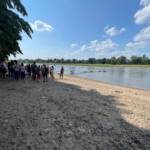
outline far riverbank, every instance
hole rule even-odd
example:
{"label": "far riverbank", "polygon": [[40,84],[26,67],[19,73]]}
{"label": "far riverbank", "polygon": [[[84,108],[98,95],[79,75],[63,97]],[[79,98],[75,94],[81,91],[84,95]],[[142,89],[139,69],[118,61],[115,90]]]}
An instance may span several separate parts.
{"label": "far riverbank", "polygon": [[82,64],[78,63],[80,64],[68,63],[53,63],[51,64],[61,65],[74,66],[85,66],[98,67],[139,67],[146,68],[150,68],[150,65],[136,65],[130,64],[126,65],[128,64],[122,65],[120,65],[116,64],[118,65],[106,64],[84,64],[80,63]]}

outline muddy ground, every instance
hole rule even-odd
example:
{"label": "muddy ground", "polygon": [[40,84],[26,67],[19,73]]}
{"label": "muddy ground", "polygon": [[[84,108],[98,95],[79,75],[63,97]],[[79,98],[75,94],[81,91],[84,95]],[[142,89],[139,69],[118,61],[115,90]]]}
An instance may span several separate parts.
{"label": "muddy ground", "polygon": [[0,80],[0,150],[139,150],[150,150],[150,92],[108,85],[94,81],[68,76],[62,81],[56,80],[51,80],[47,83],[39,82],[34,82],[30,80],[22,81]]}

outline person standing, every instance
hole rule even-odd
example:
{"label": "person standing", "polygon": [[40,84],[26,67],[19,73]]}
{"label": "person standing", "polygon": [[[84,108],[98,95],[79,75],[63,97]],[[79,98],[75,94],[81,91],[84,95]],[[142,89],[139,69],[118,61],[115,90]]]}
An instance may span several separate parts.
{"label": "person standing", "polygon": [[63,79],[64,71],[64,67],[62,66],[60,70],[60,79]]}
{"label": "person standing", "polygon": [[25,79],[25,67],[23,63],[21,65],[20,72],[22,81],[23,80]]}
{"label": "person standing", "polygon": [[15,69],[15,79],[18,80],[19,80],[20,72],[20,66],[18,62],[16,60]]}
{"label": "person standing", "polygon": [[0,62],[0,78],[2,78],[2,74],[3,66],[2,62]]}
{"label": "person standing", "polygon": [[29,63],[26,68],[27,68],[27,71],[28,77],[31,77],[31,65]]}
{"label": "person standing", "polygon": [[51,66],[50,69],[50,77],[53,79],[55,79],[54,74],[54,66]]}
{"label": "person standing", "polygon": [[40,81],[41,79],[41,68],[40,64],[37,68],[37,80]]}
{"label": "person standing", "polygon": [[6,78],[8,69],[6,62],[3,63],[4,67],[4,78]]}
{"label": "person standing", "polygon": [[46,66],[45,71],[46,76],[45,79],[47,83],[48,81],[49,69],[46,65],[45,68]]}
{"label": "person standing", "polygon": [[32,73],[32,80],[36,80],[37,72],[37,66],[35,62],[34,62],[31,67]]}
{"label": "person standing", "polygon": [[9,61],[7,65],[8,67],[8,77],[11,78],[11,71],[12,65],[12,61],[10,61],[10,63]]}
{"label": "person standing", "polygon": [[5,62],[1,62],[0,65],[0,70],[1,74],[0,72],[2,78],[6,78],[7,68],[8,70],[6,63]]}
{"label": "person standing", "polygon": [[47,66],[44,64],[43,63],[42,70],[43,82],[47,82],[48,80],[48,75],[49,71]]}

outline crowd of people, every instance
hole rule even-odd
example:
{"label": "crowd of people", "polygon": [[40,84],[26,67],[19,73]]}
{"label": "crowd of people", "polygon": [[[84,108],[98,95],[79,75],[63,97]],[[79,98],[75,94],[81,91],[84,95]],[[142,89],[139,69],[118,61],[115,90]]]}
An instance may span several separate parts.
{"label": "crowd of people", "polygon": [[[48,66],[44,64],[42,65],[37,65],[35,61],[33,64],[29,64],[25,65],[23,63],[19,63],[19,62],[15,60],[16,61],[11,61],[7,63],[3,61],[4,62],[0,62],[0,78],[8,78],[6,77],[16,80],[24,80],[29,77],[31,77],[32,80],[36,80],[45,82],[49,81],[48,80],[49,75],[52,79],[55,79],[54,74],[54,66]],[[63,79],[64,71],[64,67],[62,66],[60,70],[60,79]]]}

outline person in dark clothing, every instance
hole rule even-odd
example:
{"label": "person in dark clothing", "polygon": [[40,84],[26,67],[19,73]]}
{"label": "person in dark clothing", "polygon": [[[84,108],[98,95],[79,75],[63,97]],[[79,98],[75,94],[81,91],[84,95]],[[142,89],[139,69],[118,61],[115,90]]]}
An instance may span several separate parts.
{"label": "person in dark clothing", "polygon": [[6,78],[7,68],[7,66],[5,62],[1,62],[0,65],[0,75],[2,78]]}
{"label": "person in dark clothing", "polygon": [[12,61],[7,63],[9,64],[7,65],[8,67],[8,77],[11,78],[11,71],[12,65]]}
{"label": "person in dark clothing", "polygon": [[15,66],[14,61],[12,61],[8,63],[8,71],[9,73],[8,74],[11,79],[15,79],[15,71],[14,64]]}
{"label": "person in dark clothing", "polygon": [[27,66],[27,73],[30,78],[31,76],[31,65],[29,63]]}
{"label": "person in dark clothing", "polygon": [[64,71],[64,67],[62,66],[60,70],[60,79],[63,79]]}
{"label": "person in dark clothing", "polygon": [[41,68],[40,64],[37,68],[37,80],[40,81],[41,79]]}
{"label": "person in dark clothing", "polygon": [[22,62],[20,69],[20,73],[22,81],[23,80],[25,79],[25,67],[23,63]]}
{"label": "person in dark clothing", "polygon": [[0,62],[0,78],[2,78],[2,72],[3,66],[2,62]]}
{"label": "person in dark clothing", "polygon": [[32,73],[32,80],[36,80],[37,72],[37,66],[35,62],[34,62],[31,67]]}
{"label": "person in dark clothing", "polygon": [[19,80],[20,74],[20,66],[18,62],[16,62],[15,67],[15,79],[18,80]]}

